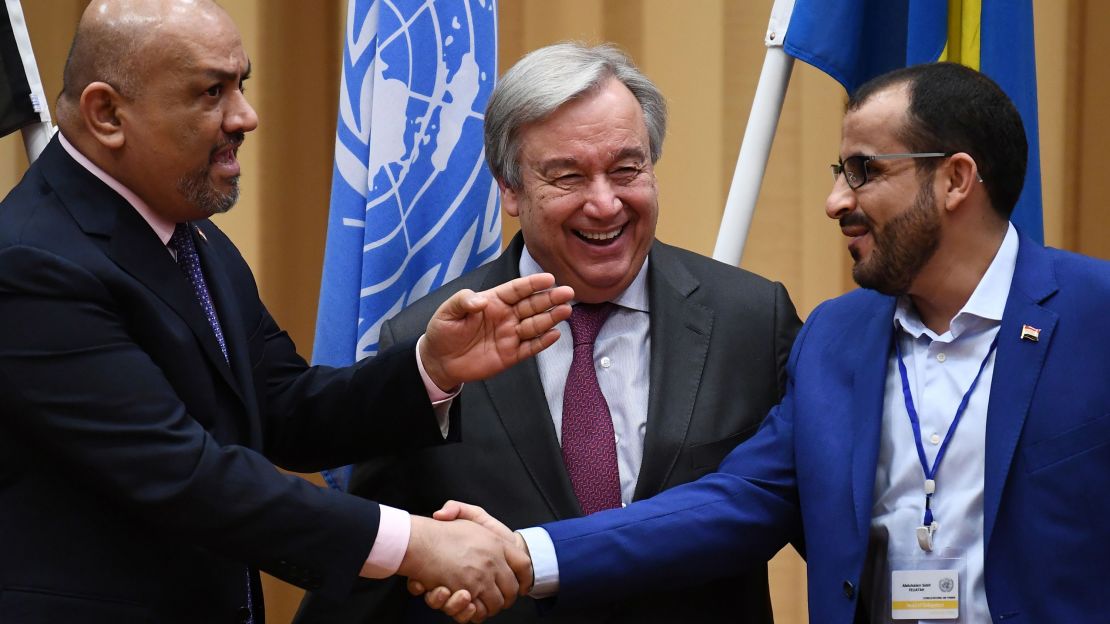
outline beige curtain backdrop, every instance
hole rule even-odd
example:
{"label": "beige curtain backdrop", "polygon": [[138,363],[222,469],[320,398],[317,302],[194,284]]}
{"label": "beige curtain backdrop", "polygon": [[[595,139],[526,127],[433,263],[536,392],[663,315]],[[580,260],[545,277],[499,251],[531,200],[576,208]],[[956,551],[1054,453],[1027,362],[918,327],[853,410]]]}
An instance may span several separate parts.
{"label": "beige curtain backdrop", "polygon": [[[668,97],[672,124],[658,170],[661,192],[660,239],[707,254],[711,251],[764,54],[762,39],[773,0],[499,0],[500,71],[528,51],[559,40],[613,41],[625,48]],[[223,0],[240,27],[254,70],[247,92],[262,121],[240,153],[244,168],[241,204],[216,222],[231,234],[254,269],[269,308],[295,339],[306,358],[311,352],[328,206],[345,4],[344,0]],[[1101,207],[1110,192],[1105,146],[1110,144],[1110,124],[1104,115],[1110,100],[1110,70],[1104,60],[1110,55],[1110,4],[1093,0],[1034,0],[1035,9],[1046,241],[1051,245],[1110,259],[1110,212]],[[836,157],[844,93],[831,78],[799,62],[795,67],[742,266],[786,284],[803,317],[819,302],[852,288],[844,239],[823,213],[823,202],[831,182],[827,166]],[[51,101],[60,89],[61,68],[84,0],[25,0],[24,7],[40,69]],[[771,564],[776,621],[786,624],[807,622],[804,562],[788,547]],[[12,188],[27,167],[19,134],[0,140],[0,192]],[[272,622],[288,622],[300,600],[301,590],[267,578],[267,606]],[[518,225],[506,218],[506,238]],[[691,621],[697,621],[698,606],[691,604]]]}

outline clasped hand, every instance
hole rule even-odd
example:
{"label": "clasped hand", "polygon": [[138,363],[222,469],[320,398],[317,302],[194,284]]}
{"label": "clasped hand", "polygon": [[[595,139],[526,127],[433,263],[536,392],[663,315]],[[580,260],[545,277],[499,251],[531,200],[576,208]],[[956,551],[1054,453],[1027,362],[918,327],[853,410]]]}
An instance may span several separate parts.
{"label": "clasped hand", "polygon": [[408,589],[415,595],[423,595],[429,607],[440,610],[458,622],[481,622],[513,604],[517,596],[527,594],[533,583],[532,563],[522,538],[479,507],[449,500],[431,519],[413,516],[409,547],[398,573],[409,578]]}

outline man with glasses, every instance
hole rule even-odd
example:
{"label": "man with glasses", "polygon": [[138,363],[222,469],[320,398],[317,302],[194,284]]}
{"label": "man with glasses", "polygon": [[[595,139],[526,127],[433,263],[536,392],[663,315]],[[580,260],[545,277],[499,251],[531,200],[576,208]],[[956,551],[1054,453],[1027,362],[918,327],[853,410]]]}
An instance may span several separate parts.
{"label": "man with glasses", "polygon": [[[996,84],[973,70],[949,63],[900,69],[863,85],[848,101],[835,180],[825,210],[849,239],[854,278],[863,288],[818,306],[799,334],[789,361],[787,394],[756,435],[729,455],[714,474],[621,509],[520,532],[534,559],[534,595],[559,595],[557,608],[714,578],[770,557],[789,541],[807,558],[810,621],[837,624],[860,622],[1091,622],[1105,619],[1103,595],[1110,553],[1104,522],[1110,515],[1110,354],[1110,263],[1039,246],[1007,222],[1022,188],[1028,148],[1018,112]],[[436,588],[425,599],[451,612],[465,604],[465,593]],[[442,516],[462,515],[498,528],[480,509],[454,504]]]}

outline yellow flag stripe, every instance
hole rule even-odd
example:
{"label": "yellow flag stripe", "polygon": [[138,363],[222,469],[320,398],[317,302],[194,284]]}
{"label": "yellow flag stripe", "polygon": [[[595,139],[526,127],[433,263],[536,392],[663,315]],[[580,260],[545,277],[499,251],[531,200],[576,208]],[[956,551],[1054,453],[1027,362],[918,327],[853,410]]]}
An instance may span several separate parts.
{"label": "yellow flag stripe", "polygon": [[929,600],[927,601],[892,601],[893,610],[935,610],[958,609],[958,600]]}
{"label": "yellow flag stripe", "polygon": [[980,70],[980,53],[982,0],[948,0],[948,41],[938,60],[956,62],[976,70]]}

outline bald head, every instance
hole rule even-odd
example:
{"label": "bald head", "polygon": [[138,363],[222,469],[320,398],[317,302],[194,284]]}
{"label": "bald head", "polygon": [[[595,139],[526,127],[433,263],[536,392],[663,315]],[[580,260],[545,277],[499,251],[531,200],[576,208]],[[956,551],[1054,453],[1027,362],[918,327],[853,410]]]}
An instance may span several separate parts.
{"label": "bald head", "polygon": [[220,7],[210,0],[93,0],[86,9],[79,23],[66,63],[63,76],[63,88],[57,105],[59,120],[64,123],[73,112],[85,88],[96,81],[106,83],[125,97],[136,97],[141,90],[146,68],[157,55],[152,54],[152,45],[165,46],[165,37],[175,35],[186,25],[194,29],[198,20],[229,19]]}

